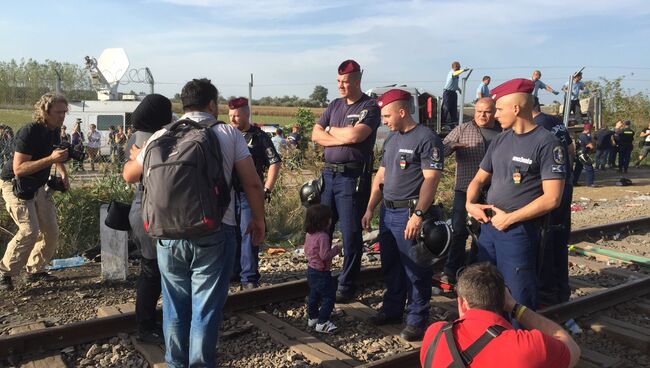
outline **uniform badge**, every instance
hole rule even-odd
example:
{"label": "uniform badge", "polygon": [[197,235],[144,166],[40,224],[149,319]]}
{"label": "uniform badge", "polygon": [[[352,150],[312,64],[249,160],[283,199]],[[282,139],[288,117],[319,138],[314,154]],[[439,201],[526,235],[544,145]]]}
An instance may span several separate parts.
{"label": "uniform badge", "polygon": [[367,115],[368,113],[368,111],[364,109],[359,113],[359,117],[356,123],[359,123],[363,121]]}
{"label": "uniform badge", "polygon": [[404,154],[400,155],[400,167],[402,170],[406,169],[407,165],[406,156],[407,155]]}
{"label": "uniform badge", "polygon": [[557,146],[553,148],[553,158],[556,164],[563,165],[565,162],[565,157],[564,152],[561,146]]}
{"label": "uniform badge", "polygon": [[513,183],[517,185],[521,183],[522,175],[521,177],[520,168],[518,167],[516,167],[513,173],[512,177],[513,179]]}
{"label": "uniform badge", "polygon": [[433,147],[432,151],[431,156],[432,161],[439,161],[440,159],[440,152],[438,147]]}

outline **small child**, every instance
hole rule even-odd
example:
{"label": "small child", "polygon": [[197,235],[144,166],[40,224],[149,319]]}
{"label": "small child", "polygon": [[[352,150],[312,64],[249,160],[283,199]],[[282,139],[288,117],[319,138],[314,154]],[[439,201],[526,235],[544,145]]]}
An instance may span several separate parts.
{"label": "small child", "polygon": [[[329,319],[334,307],[336,290],[336,285],[331,275],[332,258],[341,252],[341,246],[332,247],[329,232],[331,224],[332,211],[327,205],[316,204],[307,208],[305,222],[306,237],[304,247],[304,252],[308,262],[307,278],[310,290],[308,301],[308,327],[315,327],[315,332],[328,333],[333,333],[337,328]],[[318,306],[320,301],[320,310]]]}

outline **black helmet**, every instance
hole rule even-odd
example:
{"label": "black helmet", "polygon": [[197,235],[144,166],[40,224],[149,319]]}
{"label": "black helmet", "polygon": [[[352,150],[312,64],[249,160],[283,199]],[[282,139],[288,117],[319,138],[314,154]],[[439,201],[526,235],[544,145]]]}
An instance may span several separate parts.
{"label": "black helmet", "polygon": [[412,247],[412,251],[415,261],[419,264],[425,266],[433,264],[436,260],[446,256],[451,242],[452,234],[452,230],[449,224],[445,221],[433,219],[430,218],[423,221],[420,232],[417,237],[417,243]]}
{"label": "black helmet", "polygon": [[311,205],[320,203],[321,185],[320,180],[315,179],[305,182],[300,188],[299,193],[301,202],[303,206],[307,207]]}

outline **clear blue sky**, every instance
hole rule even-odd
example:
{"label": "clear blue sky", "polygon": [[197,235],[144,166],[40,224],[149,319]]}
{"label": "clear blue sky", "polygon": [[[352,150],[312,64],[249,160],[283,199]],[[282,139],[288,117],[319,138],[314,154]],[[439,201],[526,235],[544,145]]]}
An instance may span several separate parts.
{"label": "clear blue sky", "polygon": [[[571,72],[585,65],[584,80],[625,75],[625,87],[635,91],[650,92],[650,1],[644,0],[510,0],[389,1],[291,0],[254,0],[250,1],[192,0],[59,1],[5,1],[0,17],[0,60],[31,58],[41,61],[46,59],[83,64],[84,55],[98,56],[105,47],[123,47],[128,54],[132,68],[149,67],[157,80],[156,91],[172,97],[189,78],[205,76],[213,80],[224,96],[245,95],[250,72],[255,74],[254,97],[288,95],[308,96],[317,83],[328,87],[330,99],[337,96],[335,81],[337,65],[346,58],[355,58],[364,68],[363,88],[395,83],[406,83],[439,95],[452,60],[459,60],[464,67],[473,67],[474,71],[468,83],[468,92],[473,94],[483,74],[492,75],[492,87],[512,77],[530,77],[534,69],[541,69],[545,83],[559,89]],[[121,90],[147,91],[145,85],[125,85]],[[541,92],[542,101],[550,102],[554,96]]]}

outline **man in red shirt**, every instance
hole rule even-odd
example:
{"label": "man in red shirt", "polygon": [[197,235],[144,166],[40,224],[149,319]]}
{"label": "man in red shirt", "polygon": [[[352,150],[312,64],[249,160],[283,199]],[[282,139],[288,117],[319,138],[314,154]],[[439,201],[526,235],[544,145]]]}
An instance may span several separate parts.
{"label": "man in red shirt", "polygon": [[[488,263],[470,265],[462,271],[456,286],[459,317],[453,324],[442,321],[431,325],[425,333],[420,354],[421,367],[447,367],[454,361],[460,363],[459,367],[552,367],[557,368],[574,367],[580,358],[580,349],[571,336],[556,323],[517,303],[505,287],[503,277],[495,266]],[[505,312],[529,330],[515,330],[509,322],[501,315]],[[446,337],[454,337],[451,346]],[[456,354],[456,359],[451,358]]]}

